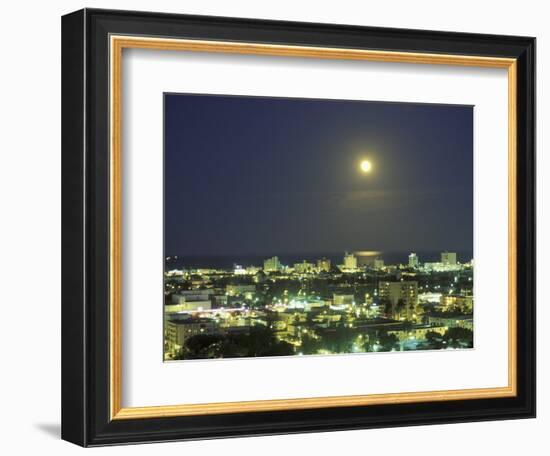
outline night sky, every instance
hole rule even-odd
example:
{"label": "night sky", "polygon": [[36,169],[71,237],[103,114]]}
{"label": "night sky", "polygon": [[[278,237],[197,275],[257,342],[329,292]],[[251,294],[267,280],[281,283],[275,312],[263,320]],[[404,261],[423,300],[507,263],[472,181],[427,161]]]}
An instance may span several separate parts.
{"label": "night sky", "polygon": [[[165,255],[290,254],[362,250],[397,251],[471,251],[473,247],[473,108],[469,106],[202,95],[165,94]],[[372,162],[372,171],[367,174],[360,172],[359,163],[363,158]]]}

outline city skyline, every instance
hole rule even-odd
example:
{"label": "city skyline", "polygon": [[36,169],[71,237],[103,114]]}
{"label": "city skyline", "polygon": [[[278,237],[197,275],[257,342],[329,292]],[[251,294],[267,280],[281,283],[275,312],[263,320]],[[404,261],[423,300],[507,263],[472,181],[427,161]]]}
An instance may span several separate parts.
{"label": "city skyline", "polygon": [[166,94],[165,99],[165,202],[164,339],[164,361],[205,359],[317,355],[426,350],[470,349],[474,347],[473,174],[473,107],[423,104],[177,94]]}
{"label": "city skyline", "polygon": [[266,258],[258,265],[223,267],[165,269],[164,326],[165,330],[164,361],[192,359],[338,354],[422,350],[436,350],[473,348],[473,261],[463,262],[456,252],[440,251],[438,261],[426,262],[414,252],[407,254],[406,262],[386,263],[376,251],[344,252],[342,260],[335,263],[325,256],[312,261],[302,260],[290,265],[282,263],[277,256]]}
{"label": "city skyline", "polygon": [[[349,254],[381,260],[394,265],[403,265],[408,263],[410,255],[414,255],[420,263],[433,263],[439,261],[442,254],[450,251],[418,252],[420,251],[394,252],[372,251],[350,251],[346,250],[342,252],[312,252],[308,253],[298,252],[285,253],[275,252],[264,254],[236,254],[214,255],[169,255],[165,257],[165,270],[183,267],[188,270],[207,268],[226,270],[230,270],[237,266],[259,266],[268,258],[277,257],[283,265],[290,266],[296,262],[307,261],[315,261],[325,258],[336,264],[338,260]],[[472,252],[455,252],[456,258],[459,263],[467,263],[473,260]]]}

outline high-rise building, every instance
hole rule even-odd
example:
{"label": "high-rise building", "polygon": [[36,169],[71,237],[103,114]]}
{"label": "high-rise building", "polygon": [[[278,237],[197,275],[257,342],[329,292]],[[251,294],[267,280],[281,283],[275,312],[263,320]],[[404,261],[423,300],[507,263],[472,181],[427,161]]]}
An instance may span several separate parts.
{"label": "high-rise building", "polygon": [[415,281],[404,281],[392,282],[384,281],[379,283],[378,292],[380,303],[387,306],[385,313],[395,319],[400,319],[404,318],[408,320],[415,320],[418,306],[418,283]]}
{"label": "high-rise building", "polygon": [[356,270],[357,268],[357,259],[353,253],[348,254],[346,251],[344,257],[343,261],[343,265],[344,269],[351,270]]}
{"label": "high-rise building", "polygon": [[331,260],[324,257],[322,258],[317,260],[317,268],[319,272],[330,272],[331,266]]}
{"label": "high-rise building", "polygon": [[448,252],[446,251],[441,253],[441,263],[445,265],[456,265],[457,261],[457,257],[456,252]]}
{"label": "high-rise building", "polygon": [[264,260],[264,269],[263,267],[264,272],[276,272],[280,270],[281,268],[281,262],[280,264],[279,259],[276,255],[274,257]]}
{"label": "high-rise building", "polygon": [[376,251],[354,251],[353,253],[357,260],[357,265],[359,268],[364,267],[373,267],[374,261],[380,254],[382,252]]}
{"label": "high-rise building", "polygon": [[381,258],[375,258],[373,264],[373,268],[379,270],[379,269],[383,269],[385,267],[385,263],[383,259]]}
{"label": "high-rise building", "polygon": [[416,268],[419,266],[419,262],[418,257],[416,253],[411,253],[408,258],[408,264],[410,268]]}
{"label": "high-rise building", "polygon": [[304,260],[300,263],[296,263],[294,264],[294,268],[295,272],[302,274],[309,272],[313,270],[314,266],[313,264],[308,262]]}

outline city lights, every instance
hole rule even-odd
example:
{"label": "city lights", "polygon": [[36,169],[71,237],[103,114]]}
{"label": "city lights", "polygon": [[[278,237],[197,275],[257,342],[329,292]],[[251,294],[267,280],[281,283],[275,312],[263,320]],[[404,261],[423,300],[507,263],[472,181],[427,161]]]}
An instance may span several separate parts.
{"label": "city lights", "polygon": [[468,348],[473,347],[473,302],[472,289],[473,263],[457,263],[455,252],[441,253],[442,262],[422,262],[417,253],[403,254],[402,262],[383,262],[382,252],[343,252],[341,259],[324,257],[309,261],[304,259],[287,264],[284,258],[275,256],[264,260],[262,266],[248,265],[244,266],[199,268],[187,267],[176,269],[167,266],[165,276],[165,360],[236,357],[311,355]]}
{"label": "city lights", "polygon": [[[164,360],[171,360],[356,354],[398,352],[473,348],[474,307],[473,220],[473,106],[357,100],[172,93],[164,96],[164,291]],[[155,306],[148,296],[143,296],[146,305]]]}

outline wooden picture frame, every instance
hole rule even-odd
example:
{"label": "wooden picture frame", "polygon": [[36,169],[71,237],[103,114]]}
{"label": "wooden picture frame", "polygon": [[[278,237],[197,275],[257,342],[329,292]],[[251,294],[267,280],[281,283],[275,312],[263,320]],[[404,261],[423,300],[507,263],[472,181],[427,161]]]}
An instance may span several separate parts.
{"label": "wooden picture frame", "polygon": [[[535,417],[535,40],[531,38],[240,19],[86,9],[62,17],[63,220],[62,353],[62,438],[83,446],[320,431]],[[122,372],[121,353],[121,235],[121,55],[128,48],[283,56],[500,68],[508,70],[509,110],[508,114],[509,228],[508,350],[509,378],[508,387],[352,396],[125,408],[121,404]]]}

